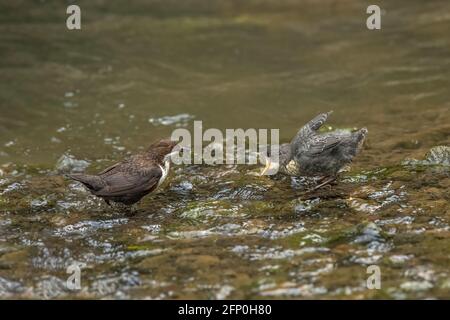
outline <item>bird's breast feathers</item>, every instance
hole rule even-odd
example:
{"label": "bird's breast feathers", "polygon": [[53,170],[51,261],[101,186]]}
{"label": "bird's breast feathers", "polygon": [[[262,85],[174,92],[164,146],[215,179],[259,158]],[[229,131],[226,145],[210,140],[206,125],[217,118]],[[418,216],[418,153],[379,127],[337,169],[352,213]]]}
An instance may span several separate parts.
{"label": "bird's breast feathers", "polygon": [[300,167],[298,165],[296,161],[292,160],[290,161],[289,161],[285,167],[288,174],[293,175],[297,175],[300,170]]}
{"label": "bird's breast feathers", "polygon": [[157,188],[163,183],[167,176],[170,168],[170,161],[165,161],[164,166],[158,165],[160,168],[162,172],[162,175],[158,182],[157,187],[155,188]]}

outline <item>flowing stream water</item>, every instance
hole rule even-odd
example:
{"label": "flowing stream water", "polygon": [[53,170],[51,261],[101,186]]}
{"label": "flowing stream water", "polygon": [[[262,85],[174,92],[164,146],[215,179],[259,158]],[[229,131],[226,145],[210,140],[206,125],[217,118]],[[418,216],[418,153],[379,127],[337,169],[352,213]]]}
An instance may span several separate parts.
{"label": "flowing stream water", "polygon": [[[66,4],[62,1],[3,1],[0,10],[0,298],[171,298],[263,298],[350,298],[450,298],[450,153],[450,1],[378,1],[382,11],[382,30],[371,31],[366,28],[366,1],[257,0],[111,1],[93,0],[81,3],[82,30],[66,30]],[[193,120],[202,120],[205,128],[280,128],[280,142],[288,142],[299,128],[318,113],[334,109],[326,129],[369,128],[367,143],[349,171],[342,173],[338,185],[308,194],[301,179],[261,177],[259,166],[174,166],[161,190],[144,198],[133,215],[109,207],[62,174],[71,171],[96,172],[168,135],[177,127],[192,128]],[[68,265],[82,261],[81,290],[71,291],[66,285]],[[367,289],[367,266],[378,265],[381,272],[381,290]]]}

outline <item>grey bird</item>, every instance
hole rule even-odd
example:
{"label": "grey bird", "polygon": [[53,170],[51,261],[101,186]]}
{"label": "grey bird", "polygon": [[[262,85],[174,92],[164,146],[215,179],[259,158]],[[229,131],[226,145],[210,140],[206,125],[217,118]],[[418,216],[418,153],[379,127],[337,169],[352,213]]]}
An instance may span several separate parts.
{"label": "grey bird", "polygon": [[319,184],[311,191],[316,190],[336,180],[339,171],[345,166],[351,163],[353,159],[359,152],[367,135],[368,131],[365,127],[355,132],[341,131],[335,131],[324,133],[317,132],[325,122],[332,111],[329,112],[320,114],[310,121],[300,129],[290,143],[286,143],[279,146],[279,150],[278,157],[271,156],[266,158],[266,166],[261,174],[269,174],[279,172],[286,175],[295,176],[312,176],[321,177]]}
{"label": "grey bird", "polygon": [[132,205],[141,200],[141,198],[157,189],[166,178],[170,167],[170,156],[179,150],[173,151],[178,142],[167,140],[162,140],[153,144],[144,152],[133,155],[126,159],[107,168],[96,175],[82,174],[69,174],[68,177],[80,182],[94,195],[104,199],[108,205],[112,202],[121,203],[127,205]]}

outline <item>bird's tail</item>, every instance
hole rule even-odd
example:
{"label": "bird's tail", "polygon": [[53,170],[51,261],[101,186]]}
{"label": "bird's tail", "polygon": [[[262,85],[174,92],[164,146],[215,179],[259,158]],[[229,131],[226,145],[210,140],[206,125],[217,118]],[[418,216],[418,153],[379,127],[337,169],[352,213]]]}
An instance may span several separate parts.
{"label": "bird's tail", "polygon": [[103,186],[104,188],[104,183],[102,179],[99,177],[95,175],[79,174],[67,174],[67,177],[80,182],[84,185],[89,189],[93,191],[95,191],[100,190]]}
{"label": "bird's tail", "polygon": [[307,126],[312,130],[316,131],[325,123],[328,118],[333,112],[333,110],[326,112],[318,115],[307,123]]}
{"label": "bird's tail", "polygon": [[315,117],[302,127],[300,129],[292,140],[291,143],[295,143],[296,141],[300,141],[305,139],[311,136],[312,135],[316,134],[316,131],[320,129],[320,128],[326,121],[329,115],[330,115],[334,112],[331,109],[331,111],[320,114]]}

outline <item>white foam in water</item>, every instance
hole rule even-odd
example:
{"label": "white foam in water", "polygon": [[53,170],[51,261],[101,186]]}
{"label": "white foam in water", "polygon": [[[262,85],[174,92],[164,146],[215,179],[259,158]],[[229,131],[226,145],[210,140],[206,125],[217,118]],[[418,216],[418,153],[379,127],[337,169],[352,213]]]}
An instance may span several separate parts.
{"label": "white foam in water", "polygon": [[167,126],[171,125],[184,126],[192,119],[195,117],[194,116],[186,113],[181,113],[183,114],[179,114],[172,116],[165,116],[157,118],[150,118],[148,121],[156,126],[161,125]]}

